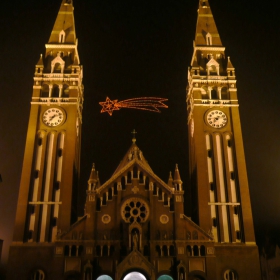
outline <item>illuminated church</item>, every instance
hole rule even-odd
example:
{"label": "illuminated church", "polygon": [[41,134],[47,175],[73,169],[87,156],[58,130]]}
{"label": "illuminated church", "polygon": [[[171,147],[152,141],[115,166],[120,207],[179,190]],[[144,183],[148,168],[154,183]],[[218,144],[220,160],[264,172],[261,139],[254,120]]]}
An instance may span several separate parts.
{"label": "illuminated church", "polygon": [[[148,163],[134,133],[131,144],[111,177],[102,185],[94,165],[89,175],[84,215],[72,224],[73,198],[77,192],[80,165],[81,123],[84,97],[83,78],[83,69],[80,63],[74,21],[72,0],[63,0],[44,54],[36,64],[31,105],[13,240],[10,250],[7,279],[54,280],[62,279],[105,280],[139,279],[156,280],[243,280],[260,280],[258,249],[255,240],[240,121],[237,94],[235,70],[229,58],[225,58],[225,48],[222,44],[208,1],[199,0],[198,17],[194,45],[194,50],[188,74],[187,101],[189,136],[190,170],[191,184],[183,186],[177,164],[167,182],[159,178]],[[184,214],[185,188],[191,188],[193,207],[192,218]]]}

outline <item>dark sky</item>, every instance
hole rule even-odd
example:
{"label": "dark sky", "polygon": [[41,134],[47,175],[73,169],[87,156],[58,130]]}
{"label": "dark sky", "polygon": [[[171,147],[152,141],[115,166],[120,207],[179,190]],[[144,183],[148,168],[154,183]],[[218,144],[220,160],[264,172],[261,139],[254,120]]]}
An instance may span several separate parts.
{"label": "dark sky", "polygon": [[[170,170],[174,171],[175,164],[178,163],[185,190],[188,190],[188,145],[186,103],[187,70],[193,51],[192,47],[195,31],[198,0],[156,0],[152,1],[121,0],[75,0],[75,11],[76,31],[79,42],[78,50],[84,70],[85,99],[83,116],[81,182],[80,190],[81,212],[84,204],[86,182],[88,178],[92,162],[96,163],[102,184],[108,179],[131,144],[131,131],[135,128],[137,132],[137,143],[156,174],[166,181]],[[223,44],[236,70],[241,119],[255,227],[259,241],[267,230],[280,226],[280,209],[279,205],[280,191],[280,154],[279,139],[280,118],[279,45],[280,41],[279,30],[280,21],[273,3],[269,1],[219,0],[211,0],[210,4]],[[4,252],[2,262],[6,262],[9,242],[11,242],[30,105],[34,68],[39,58],[40,53],[44,53],[61,1],[57,0],[17,0],[1,3],[0,20],[0,88],[1,92],[0,111],[0,172],[4,181],[0,184],[0,239],[4,239]],[[162,114],[125,109],[113,113],[112,118],[107,114],[100,114],[101,106],[97,103],[105,100],[106,96],[121,100],[134,97],[153,96],[169,98],[168,109],[162,109]]]}

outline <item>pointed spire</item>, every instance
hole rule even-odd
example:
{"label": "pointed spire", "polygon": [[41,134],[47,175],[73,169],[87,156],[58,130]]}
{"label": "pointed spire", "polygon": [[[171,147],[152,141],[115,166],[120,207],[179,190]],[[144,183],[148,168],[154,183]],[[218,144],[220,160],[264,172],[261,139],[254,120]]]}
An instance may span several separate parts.
{"label": "pointed spire", "polygon": [[229,56],[228,57],[227,68],[228,70],[232,70],[235,69],[233,66]]}
{"label": "pointed spire", "polygon": [[95,169],[95,164],[93,163],[90,176],[88,182],[88,189],[91,190],[95,189],[97,185],[97,184],[99,181],[98,173]]}
{"label": "pointed spire", "polygon": [[178,165],[177,163],[175,167],[174,178],[174,182],[177,183],[182,183],[178,167]]}
{"label": "pointed spire", "polygon": [[199,0],[198,16],[196,30],[195,41],[195,45],[198,46],[222,46],[222,43],[217,29],[211,9],[209,5],[208,0]]}
{"label": "pointed spire", "polygon": [[169,187],[173,188],[173,180],[172,173],[170,170],[169,176],[168,183],[167,183]]}
{"label": "pointed spire", "polygon": [[41,53],[40,56],[40,57],[36,65],[37,66],[44,66],[43,62],[43,58]]}
{"label": "pointed spire", "polygon": [[63,0],[59,11],[52,31],[49,39],[49,43],[52,44],[58,44],[62,43],[71,44],[75,44],[76,42],[76,35],[75,30],[74,15],[73,10],[74,12],[73,1],[71,0]]}

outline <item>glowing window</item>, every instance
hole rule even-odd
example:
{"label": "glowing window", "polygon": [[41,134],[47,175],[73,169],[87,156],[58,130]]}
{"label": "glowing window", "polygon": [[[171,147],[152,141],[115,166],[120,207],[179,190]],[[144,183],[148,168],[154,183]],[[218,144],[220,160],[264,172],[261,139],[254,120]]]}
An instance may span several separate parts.
{"label": "glowing window", "polygon": [[95,280],[113,280],[110,276],[106,275],[102,275],[100,276]]}
{"label": "glowing window", "polygon": [[146,277],[142,274],[138,272],[132,272],[128,274],[124,277],[124,279],[123,280],[146,280]]}
{"label": "glowing window", "polygon": [[157,279],[160,280],[173,280],[173,278],[168,275],[162,275]]}

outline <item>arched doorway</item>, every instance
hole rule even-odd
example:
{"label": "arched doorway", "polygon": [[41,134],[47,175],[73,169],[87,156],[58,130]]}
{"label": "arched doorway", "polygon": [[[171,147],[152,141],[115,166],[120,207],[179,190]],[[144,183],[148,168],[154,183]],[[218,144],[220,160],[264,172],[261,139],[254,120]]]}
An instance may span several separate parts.
{"label": "arched doorway", "polygon": [[136,272],[131,272],[127,274],[123,279],[124,280],[147,280],[147,279],[142,273]]}

